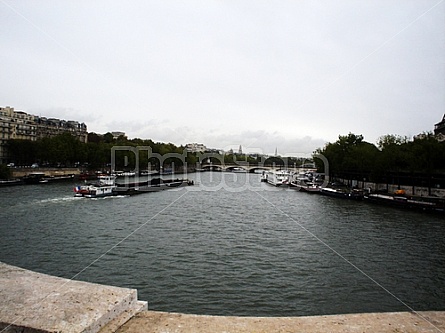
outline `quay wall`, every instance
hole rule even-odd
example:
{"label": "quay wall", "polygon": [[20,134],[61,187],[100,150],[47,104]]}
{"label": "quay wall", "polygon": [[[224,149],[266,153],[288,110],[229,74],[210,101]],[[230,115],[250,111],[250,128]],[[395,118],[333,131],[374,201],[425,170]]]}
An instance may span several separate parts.
{"label": "quay wall", "polygon": [[79,168],[16,168],[12,169],[12,177],[15,178],[21,178],[28,175],[29,174],[37,172],[44,173],[46,177],[47,176],[57,176],[76,175],[80,175],[80,172],[81,173]]}

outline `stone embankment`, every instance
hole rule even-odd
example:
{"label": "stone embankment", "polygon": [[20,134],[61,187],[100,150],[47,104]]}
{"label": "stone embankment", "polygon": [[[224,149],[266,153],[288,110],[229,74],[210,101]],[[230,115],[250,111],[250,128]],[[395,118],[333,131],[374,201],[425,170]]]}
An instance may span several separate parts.
{"label": "stone embankment", "polygon": [[325,316],[293,317],[240,317],[189,315],[151,311],[147,311],[147,302],[137,301],[137,290],[102,285],[60,278],[39,273],[8,265],[0,262],[0,333],[42,333],[47,332],[56,333],[113,333],[255,333],[330,332],[334,333],[347,332],[424,333],[445,332],[445,311],[354,314]]}
{"label": "stone embankment", "polygon": [[54,177],[72,175],[80,175],[80,171],[79,168],[15,168],[10,170],[12,170],[12,178],[21,178],[35,172],[44,173],[46,177],[47,176]]}

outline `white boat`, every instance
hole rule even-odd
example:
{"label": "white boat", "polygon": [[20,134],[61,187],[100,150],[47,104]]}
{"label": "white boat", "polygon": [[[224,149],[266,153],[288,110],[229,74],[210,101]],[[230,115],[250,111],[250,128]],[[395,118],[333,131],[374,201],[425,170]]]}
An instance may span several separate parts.
{"label": "white boat", "polygon": [[270,171],[266,172],[264,176],[265,177],[265,181],[270,184],[275,186],[288,185],[290,182],[293,173],[288,170],[280,169],[282,170],[278,170]]}
{"label": "white boat", "polygon": [[114,191],[117,187],[115,183],[115,176],[105,175],[99,175],[96,183],[80,186],[74,187],[75,197],[83,197],[92,198],[110,196],[115,195]]}
{"label": "white boat", "polygon": [[121,171],[117,171],[113,174],[117,177],[132,177],[136,176],[136,173],[131,171],[125,172]]}
{"label": "white boat", "polygon": [[310,181],[298,180],[290,183],[290,187],[299,191],[313,193],[317,193],[321,191],[321,186],[314,183]]}
{"label": "white boat", "polygon": [[159,171],[155,170],[143,170],[145,171],[140,171],[140,176],[150,176],[159,174]]}
{"label": "white boat", "polygon": [[231,171],[237,173],[246,173],[247,171],[246,169],[239,167],[234,167],[236,168],[232,168]]}
{"label": "white boat", "polygon": [[301,172],[290,183],[290,187],[299,191],[306,192],[315,193],[320,192],[321,188],[321,186],[315,183],[315,179],[312,173]]}

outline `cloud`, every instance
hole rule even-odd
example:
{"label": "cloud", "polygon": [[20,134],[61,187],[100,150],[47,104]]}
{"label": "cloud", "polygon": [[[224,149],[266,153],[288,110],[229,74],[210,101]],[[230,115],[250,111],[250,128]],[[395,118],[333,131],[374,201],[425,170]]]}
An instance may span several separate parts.
{"label": "cloud", "polygon": [[274,152],[309,152],[350,132],[364,135],[366,141],[375,142],[380,135],[390,134],[411,135],[430,130],[442,118],[445,99],[445,35],[442,28],[445,24],[445,3],[431,0],[383,2],[331,1],[301,2],[283,1],[278,4],[260,1],[189,3],[149,2],[135,1],[128,5],[117,1],[98,2],[17,2],[3,7],[6,33],[0,35],[2,47],[2,75],[9,79],[0,81],[0,104],[50,117],[65,118],[86,122],[89,130],[101,133],[122,129],[129,136],[183,144],[199,141],[210,147],[243,146]]}

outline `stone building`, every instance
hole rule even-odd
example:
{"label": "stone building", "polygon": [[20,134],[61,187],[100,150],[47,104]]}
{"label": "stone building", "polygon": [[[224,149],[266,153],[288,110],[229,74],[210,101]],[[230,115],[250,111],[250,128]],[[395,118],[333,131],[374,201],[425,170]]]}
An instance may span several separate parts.
{"label": "stone building", "polygon": [[435,124],[434,130],[434,134],[437,135],[441,134],[444,135],[445,135],[445,113],[442,119],[439,123]]}
{"label": "stone building", "polygon": [[86,143],[88,134],[86,124],[75,121],[70,121],[62,120],[54,118],[48,118],[35,116],[34,121],[36,125],[36,135],[38,139],[49,137],[53,137],[67,132],[77,138],[80,142]]}
{"label": "stone building", "polygon": [[206,147],[204,144],[194,143],[190,143],[185,146],[185,147],[188,152],[205,152],[207,148]]}
{"label": "stone building", "polygon": [[0,107],[0,164],[8,162],[7,145],[8,140],[14,139],[18,139],[35,141],[40,138],[51,137],[67,132],[71,133],[75,137],[82,142],[87,142],[87,127],[84,123],[80,123],[76,121],[68,121],[51,118],[48,119],[44,117],[35,116],[22,111],[15,110],[11,107],[8,106],[4,107]]}

